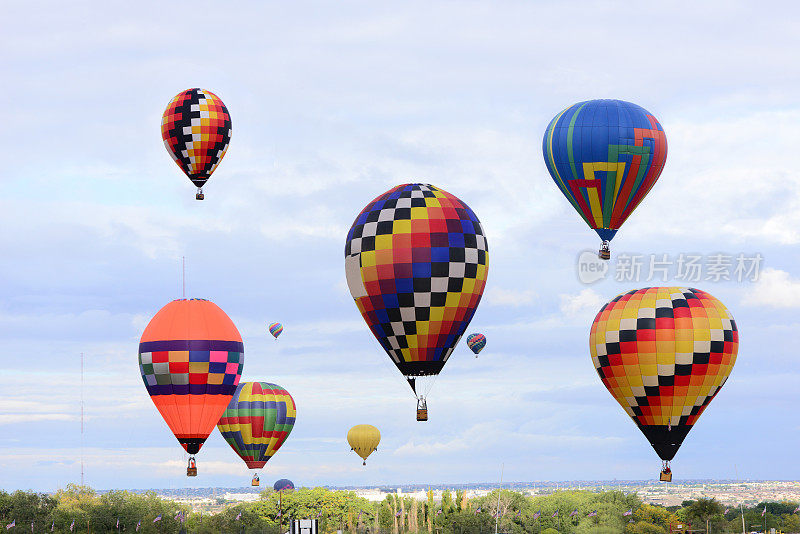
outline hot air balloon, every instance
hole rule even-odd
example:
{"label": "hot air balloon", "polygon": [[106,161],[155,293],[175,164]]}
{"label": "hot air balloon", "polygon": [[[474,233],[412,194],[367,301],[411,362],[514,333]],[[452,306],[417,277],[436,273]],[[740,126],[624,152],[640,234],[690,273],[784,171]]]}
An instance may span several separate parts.
{"label": "hot air balloon", "polygon": [[591,358],[604,385],[633,420],[662,460],[662,480],[672,480],[669,464],[693,425],[725,383],[736,360],[738,348],[738,331],[733,317],[721,302],[709,294],[698,289],[678,287],[652,287],[623,293],[602,307],[592,325],[590,335]]}
{"label": "hot air balloon", "polygon": [[268,328],[271,335],[273,335],[276,340],[277,340],[278,336],[282,333],[284,329],[281,323],[276,322],[271,324],[270,324]]}
{"label": "hot air balloon", "polygon": [[347,438],[352,450],[363,459],[363,465],[366,465],[366,459],[376,450],[381,438],[380,431],[374,426],[366,424],[360,424],[354,426],[348,431]]}
{"label": "hot air balloon", "polygon": [[282,522],[282,491],[290,491],[295,489],[293,482],[287,479],[279,479],[274,483],[273,487],[274,491],[278,493],[279,505],[279,512],[278,516],[279,522],[279,527]]}
{"label": "hot air balloon", "polygon": [[593,100],[575,104],[561,112],[550,123],[543,138],[543,155],[549,172],[562,193],[591,228],[595,230],[603,242],[599,254],[602,259],[610,259],[609,243],[621,226],[650,190],[661,174],[667,155],[667,141],[663,128],[652,114],[635,104],[618,100]]}
{"label": "hot air balloon", "polygon": [[142,378],[152,400],[179,442],[190,455],[188,475],[196,475],[194,455],[198,452],[225,410],[239,383],[244,359],[243,343],[236,326],[218,306],[206,299],[179,299],[169,303],[156,314],[144,330],[139,345],[139,365]]}
{"label": "hot air balloon", "polygon": [[438,375],[469,324],[483,293],[488,270],[488,248],[481,224],[471,209],[455,196],[431,185],[415,183],[397,186],[370,202],[359,214],[348,233],[345,250],[345,267],[348,286],[359,310],[370,329],[388,355],[408,381],[418,400],[417,420],[427,420],[426,398],[432,381],[422,379]]}
{"label": "hot air balloon", "polygon": [[172,99],[163,113],[161,131],[166,148],[172,158],[197,188],[196,200],[204,200],[202,188],[215,170],[225,154],[230,141],[232,130],[231,120],[227,109],[219,97],[207,90],[194,88],[181,92]]}
{"label": "hot air balloon", "polygon": [[[284,388],[275,384],[263,382],[242,382],[237,388],[227,408],[220,419],[217,426],[223,437],[250,469],[262,469],[267,462],[281,447],[292,430],[296,419],[296,408],[293,398]],[[252,485],[259,485],[258,473],[253,476]]]}
{"label": "hot air balloon", "polygon": [[274,491],[278,492],[294,490],[295,488],[293,482],[287,479],[279,479],[274,483],[273,487]]}
{"label": "hot air balloon", "polygon": [[486,338],[483,334],[479,333],[473,333],[468,336],[466,341],[468,346],[477,357],[486,344]]}

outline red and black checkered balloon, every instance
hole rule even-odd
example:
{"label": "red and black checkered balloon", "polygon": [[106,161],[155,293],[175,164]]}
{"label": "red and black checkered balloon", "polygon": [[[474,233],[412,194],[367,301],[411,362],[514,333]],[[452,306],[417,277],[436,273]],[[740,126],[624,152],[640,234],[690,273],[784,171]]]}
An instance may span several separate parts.
{"label": "red and black checkered balloon", "polygon": [[162,117],[161,133],[166,147],[171,156],[195,186],[202,187],[214,171],[224,156],[229,145],[232,130],[230,117],[227,109],[219,97],[207,90],[194,88],[183,91],[175,96],[170,102]]}

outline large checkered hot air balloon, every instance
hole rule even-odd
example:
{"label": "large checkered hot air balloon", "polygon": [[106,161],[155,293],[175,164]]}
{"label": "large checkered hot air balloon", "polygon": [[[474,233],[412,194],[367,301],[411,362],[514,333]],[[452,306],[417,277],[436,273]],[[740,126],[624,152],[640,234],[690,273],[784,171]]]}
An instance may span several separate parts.
{"label": "large checkered hot air balloon", "polygon": [[662,480],[672,480],[669,464],[694,424],[725,383],[736,360],[738,349],[738,330],[732,315],[719,300],[702,290],[680,287],[650,287],[621,294],[602,307],[591,326],[590,339],[591,358],[604,385],[633,420],[662,460]]}
{"label": "large checkered hot air balloon", "polygon": [[[267,462],[282,446],[292,430],[296,419],[296,405],[291,395],[283,388],[275,384],[263,382],[242,382],[237,388],[227,408],[220,419],[217,426],[223,437],[250,469],[262,469]],[[256,473],[252,481],[252,485],[258,485],[259,479]]]}
{"label": "large checkered hot air balloon", "polygon": [[431,185],[414,183],[397,186],[373,200],[359,214],[348,233],[345,249],[345,263],[347,283],[361,315],[392,361],[406,378],[418,399],[418,420],[427,420],[426,398],[433,378],[439,374],[470,322],[483,293],[488,270],[488,249],[482,226],[473,211],[455,196]]}
{"label": "large checkered hot air balloon", "polygon": [[557,115],[547,127],[543,141],[543,154],[548,170],[559,189],[588,225],[595,230],[603,242],[600,251],[600,258],[610,259],[609,243],[621,226],[648,193],[660,176],[667,156],[667,141],[663,128],[652,114],[635,104],[618,100],[593,100],[574,104]]}
{"label": "large checkered hot air balloon", "polygon": [[239,383],[244,359],[242,339],[235,325],[225,313],[212,302],[202,299],[179,299],[168,303],[151,320],[145,329],[139,344],[139,365],[142,378],[152,401],[179,442],[190,455],[188,475],[196,475],[194,455],[198,452],[226,409]]}
{"label": "large checkered hot air balloon", "polygon": [[229,145],[232,131],[231,119],[227,109],[219,97],[210,91],[197,88],[182,91],[172,99],[163,114],[161,129],[162,137],[169,154],[181,169],[197,188],[196,200],[204,200],[202,188],[223,158]]}

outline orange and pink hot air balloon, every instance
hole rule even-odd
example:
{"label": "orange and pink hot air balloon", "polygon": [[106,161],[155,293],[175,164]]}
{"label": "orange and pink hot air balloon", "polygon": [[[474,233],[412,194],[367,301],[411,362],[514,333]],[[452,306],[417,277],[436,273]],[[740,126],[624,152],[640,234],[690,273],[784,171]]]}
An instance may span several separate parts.
{"label": "orange and pink hot air balloon", "polygon": [[[169,303],[158,312],[146,327],[139,344],[139,364],[141,375],[151,399],[179,442],[191,456],[198,452],[226,409],[239,383],[244,359],[242,338],[235,325],[225,313],[212,302],[202,299],[179,299]],[[188,476],[196,475],[194,456],[189,459]]]}

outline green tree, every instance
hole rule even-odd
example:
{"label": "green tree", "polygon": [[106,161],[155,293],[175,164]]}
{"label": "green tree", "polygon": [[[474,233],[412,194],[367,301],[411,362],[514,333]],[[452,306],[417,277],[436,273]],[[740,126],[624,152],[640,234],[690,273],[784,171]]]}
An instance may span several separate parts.
{"label": "green tree", "polygon": [[708,533],[721,532],[724,522],[723,515],[724,507],[715,499],[701,498],[690,503],[686,508],[686,517],[688,521],[692,523],[694,529],[706,527]]}
{"label": "green tree", "polygon": [[451,493],[449,490],[444,490],[442,493],[441,505],[441,509],[444,514],[454,513],[455,509]]}

